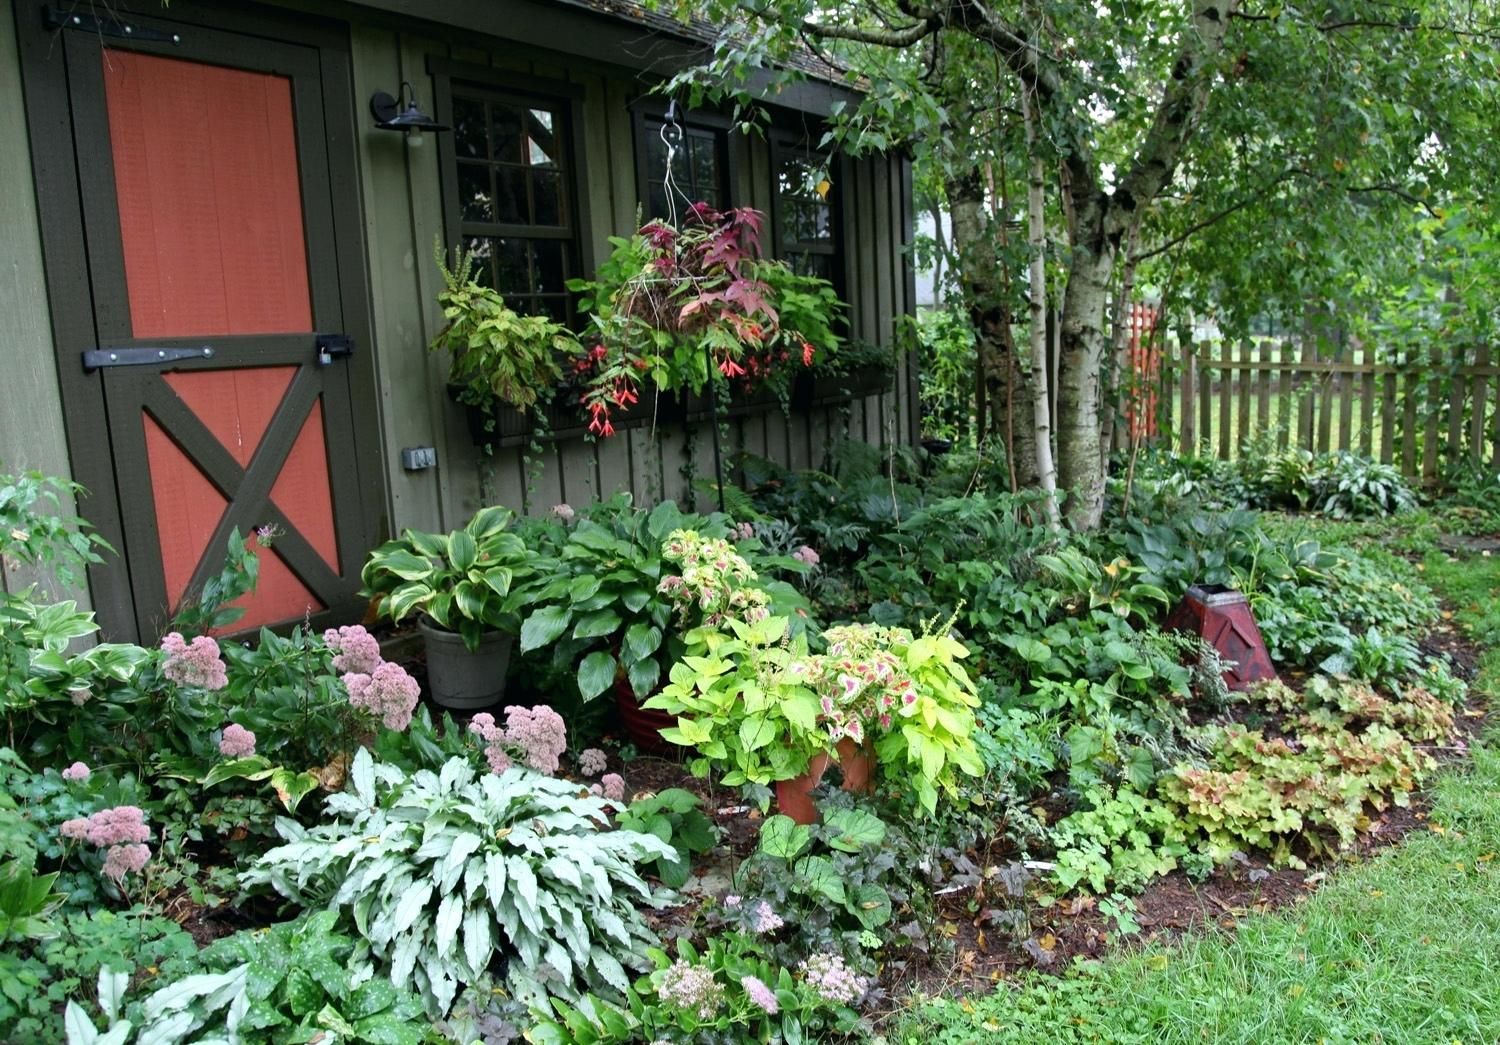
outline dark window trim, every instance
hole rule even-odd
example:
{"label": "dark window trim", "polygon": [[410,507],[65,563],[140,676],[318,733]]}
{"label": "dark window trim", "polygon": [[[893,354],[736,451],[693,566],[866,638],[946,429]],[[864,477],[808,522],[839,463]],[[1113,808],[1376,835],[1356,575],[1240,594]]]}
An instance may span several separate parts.
{"label": "dark window trim", "polygon": [[[723,210],[738,206],[738,173],[744,164],[744,144],[741,136],[733,132],[733,120],[717,112],[695,110],[679,120],[685,128],[714,133],[722,177]],[[647,119],[664,119],[668,103],[657,95],[636,98],[627,105],[632,121],[636,200],[643,216],[647,205],[647,149],[660,145],[659,140],[646,126]]]}
{"label": "dark window trim", "polygon": [[[545,226],[470,223],[480,234],[499,236],[511,235],[537,239],[562,239],[571,244],[577,263],[577,276],[589,276],[596,268],[588,193],[582,189],[590,182],[584,141],[584,89],[583,85],[429,55],[426,68],[432,79],[435,113],[439,122],[453,126],[453,86],[457,84],[513,100],[540,102],[563,113],[567,120],[565,180],[566,204],[572,217],[571,228],[549,228]],[[462,222],[458,199],[458,160],[451,131],[437,133],[442,201],[444,244],[449,249],[462,242]]]}
{"label": "dark window trim", "polygon": [[797,252],[819,253],[833,258],[831,283],[841,300],[848,301],[849,274],[849,253],[846,249],[845,231],[846,227],[845,204],[853,173],[853,166],[842,153],[807,147],[813,131],[800,134],[792,131],[773,129],[768,136],[770,155],[771,241],[774,257],[784,258],[794,250],[784,239],[783,204],[779,181],[780,164],[787,156],[810,153],[827,157],[832,188],[830,205],[831,237],[827,243],[799,243]]}

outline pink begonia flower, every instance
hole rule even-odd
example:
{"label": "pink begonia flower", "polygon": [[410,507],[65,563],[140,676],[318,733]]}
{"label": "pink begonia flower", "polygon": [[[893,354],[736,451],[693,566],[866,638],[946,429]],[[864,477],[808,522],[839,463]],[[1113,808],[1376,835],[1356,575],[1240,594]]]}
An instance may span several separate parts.
{"label": "pink begonia flower", "polygon": [[76,761],[60,772],[63,779],[72,782],[85,782],[91,777],[91,770],[86,764],[80,761]]}
{"label": "pink begonia flower", "polygon": [[601,779],[601,786],[604,797],[610,801],[621,802],[625,801],[625,783],[622,776],[614,773],[604,775]]}
{"label": "pink begonia flower", "polygon": [[333,669],[340,674],[352,673],[371,674],[379,667],[383,660],[379,643],[363,626],[354,625],[325,630],[323,640],[328,649],[336,654],[332,660]]}
{"label": "pink begonia flower", "polygon": [[231,723],[224,728],[218,747],[222,755],[231,758],[249,757],[255,753],[256,743],[255,734],[236,723]]}
{"label": "pink begonia flower", "polygon": [[407,730],[420,695],[420,686],[399,664],[388,662],[380,664],[372,673],[347,673],[342,679],[352,705],[379,717],[387,728],[398,731]]}
{"label": "pink begonia flower", "polygon": [[179,632],[171,632],[162,639],[160,648],[168,655],[162,666],[162,675],[178,685],[216,691],[227,685],[227,672],[217,642],[209,636],[198,636],[189,644]]}

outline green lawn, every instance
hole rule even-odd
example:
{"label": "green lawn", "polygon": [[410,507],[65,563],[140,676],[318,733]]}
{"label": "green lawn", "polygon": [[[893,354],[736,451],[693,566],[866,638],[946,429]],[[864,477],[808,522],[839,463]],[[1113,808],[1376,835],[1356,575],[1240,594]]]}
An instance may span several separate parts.
{"label": "green lawn", "polygon": [[[997,1042],[1494,1042],[1500,1039],[1500,728],[1492,728],[1473,749],[1471,761],[1444,771],[1435,779],[1431,825],[1369,862],[1339,871],[1304,904],[1278,914],[1246,919],[1235,933],[1198,936],[1174,946],[1154,945],[1060,979],[1037,975],[978,1000],[928,1002],[887,1029],[890,1045],[949,1045]],[[1424,563],[1426,577],[1458,610],[1457,621],[1489,642],[1500,642],[1500,558],[1475,557],[1458,560],[1430,551]],[[1491,699],[1500,696],[1499,645],[1484,657],[1477,689]]]}

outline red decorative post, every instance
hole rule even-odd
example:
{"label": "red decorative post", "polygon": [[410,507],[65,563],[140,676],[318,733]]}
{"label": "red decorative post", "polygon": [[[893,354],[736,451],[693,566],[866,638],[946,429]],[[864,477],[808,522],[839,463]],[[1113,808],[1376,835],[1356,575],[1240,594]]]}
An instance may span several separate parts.
{"label": "red decorative post", "polygon": [[1234,665],[1224,673],[1225,684],[1232,690],[1244,690],[1255,682],[1273,679],[1277,676],[1245,595],[1241,592],[1218,585],[1196,585],[1189,588],[1185,597],[1167,619],[1166,626],[1172,630],[1191,631],[1216,649],[1223,658]]}

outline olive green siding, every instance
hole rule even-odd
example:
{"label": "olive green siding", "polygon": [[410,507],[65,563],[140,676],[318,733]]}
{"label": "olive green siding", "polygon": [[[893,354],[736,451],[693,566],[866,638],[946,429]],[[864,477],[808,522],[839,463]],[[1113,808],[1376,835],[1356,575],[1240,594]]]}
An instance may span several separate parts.
{"label": "olive green siding", "polygon": [[[400,135],[375,129],[366,119],[359,143],[383,417],[384,455],[389,475],[393,527],[454,527],[484,503],[501,503],[536,514],[562,502],[579,503],[625,490],[644,503],[667,497],[708,505],[691,481],[713,475],[712,431],[708,423],[630,429],[597,443],[565,437],[545,444],[541,463],[529,469],[519,449],[500,449],[488,457],[472,445],[462,411],[446,398],[446,360],[424,352],[441,319],[435,303],[439,279],[431,258],[433,241],[445,228],[438,150],[430,134],[419,148],[405,145]],[[590,267],[608,254],[608,236],[629,233],[635,224],[638,200],[631,102],[647,92],[643,82],[606,66],[499,40],[483,46],[358,22],[351,27],[356,99],[410,81],[429,108],[436,93],[428,59],[446,59],[534,79],[542,92],[548,80],[582,90],[581,209],[590,221],[583,233],[583,264]],[[903,159],[878,157],[841,164],[848,290],[854,336],[888,345],[894,316],[912,309],[903,246],[909,214]],[[741,450],[769,457],[794,468],[821,465],[826,447],[843,434],[878,445],[915,441],[909,395],[915,379],[904,365],[891,393],[787,418],[779,411],[731,419],[727,426],[726,461]],[[770,211],[772,191],[770,149],[764,138],[739,138],[731,150],[734,202]],[[401,447],[435,445],[439,468],[410,474],[400,468]]]}
{"label": "olive green siding", "polygon": [[[70,474],[44,276],[29,145],[25,120],[12,0],[0,0],[0,184],[5,188],[0,193],[0,375],[0,474],[33,469],[67,478]],[[31,581],[23,572],[0,563],[0,588],[23,586]]]}

